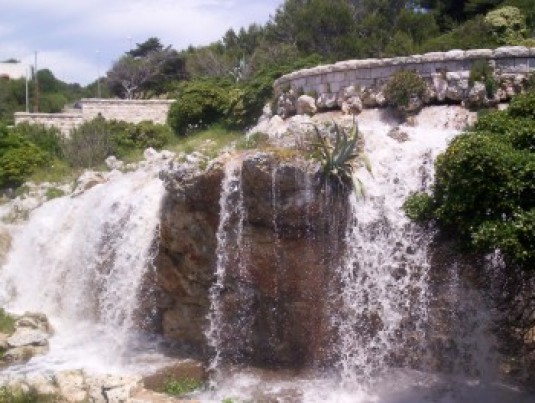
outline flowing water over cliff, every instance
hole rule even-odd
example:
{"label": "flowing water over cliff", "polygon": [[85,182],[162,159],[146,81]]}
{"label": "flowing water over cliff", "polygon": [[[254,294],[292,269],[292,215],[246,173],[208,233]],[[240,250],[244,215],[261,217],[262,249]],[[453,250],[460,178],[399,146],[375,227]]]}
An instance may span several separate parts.
{"label": "flowing water over cliff", "polygon": [[[329,296],[321,295],[316,297],[331,299],[327,313],[337,334],[329,348],[334,361],[329,365],[297,371],[246,369],[221,365],[216,392],[204,393],[200,397],[221,399],[228,397],[257,400],[320,402],[473,402],[530,401],[530,397],[499,383],[496,378],[497,360],[493,338],[490,334],[491,315],[480,293],[467,287],[459,277],[461,269],[454,263],[439,268],[447,272],[441,280],[430,274],[430,249],[434,234],[433,228],[424,228],[410,221],[403,212],[402,205],[411,192],[430,190],[434,175],[433,168],[435,159],[459,131],[458,111],[445,108],[431,108],[420,115],[417,126],[401,126],[402,138],[391,133],[392,125],[382,120],[379,111],[368,111],[359,116],[359,127],[364,135],[366,152],[372,164],[372,175],[363,168],[355,172],[365,187],[365,196],[349,195],[349,218],[344,240],[345,250],[341,263],[328,262],[334,279]],[[434,312],[447,310],[450,317],[439,324],[429,320],[430,310]],[[274,190],[272,199],[273,223],[277,223],[277,198]],[[230,211],[234,214],[244,208],[243,204],[232,203]],[[225,211],[227,199],[221,199],[222,217],[229,217]],[[239,238],[235,238],[231,250],[240,250]],[[224,276],[225,267],[218,265],[218,277]],[[232,329],[226,329],[226,338],[232,338]],[[443,374],[444,362],[452,365]],[[243,226],[243,220],[236,220],[235,225]],[[227,172],[227,185],[232,181]],[[222,245],[219,237],[218,256]],[[451,343],[448,348],[439,343]]]}
{"label": "flowing water over cliff", "polygon": [[44,369],[82,368],[109,373],[120,370],[132,359],[136,335],[134,324],[140,289],[145,274],[151,267],[152,256],[158,236],[160,205],[164,189],[157,175],[158,170],[153,168],[126,174],[119,173],[104,183],[73,197],[63,197],[46,203],[32,213],[28,221],[13,230],[13,245],[7,262],[0,271],[0,304],[13,312],[43,312],[48,316],[55,329],[48,355],[34,358],[25,368]]}
{"label": "flowing water over cliff", "polygon": [[365,197],[350,193],[336,196],[321,186],[309,161],[282,162],[268,153],[253,152],[201,173],[180,168],[170,176],[166,193],[154,167],[111,176],[108,181],[76,196],[52,200],[34,211],[26,223],[13,227],[13,247],[0,272],[0,305],[16,312],[35,311],[47,314],[56,331],[49,353],[13,370],[18,371],[81,368],[96,372],[147,371],[149,360],[158,365],[166,360],[160,355],[147,356],[155,346],[140,333],[142,293],[146,277],[152,274],[161,300],[154,305],[164,336],[189,353],[193,352],[205,359],[215,388],[196,394],[202,400],[309,402],[469,402],[531,401],[529,397],[496,382],[498,355],[489,327],[493,319],[481,293],[466,284],[462,263],[453,258],[437,258],[432,245],[434,230],[413,224],[402,211],[402,204],[411,192],[428,190],[433,181],[433,162],[460,129],[459,110],[443,107],[423,110],[416,126],[403,125],[395,134],[381,111],[367,110],[357,118],[373,173],[361,168],[355,174],[364,183]]}

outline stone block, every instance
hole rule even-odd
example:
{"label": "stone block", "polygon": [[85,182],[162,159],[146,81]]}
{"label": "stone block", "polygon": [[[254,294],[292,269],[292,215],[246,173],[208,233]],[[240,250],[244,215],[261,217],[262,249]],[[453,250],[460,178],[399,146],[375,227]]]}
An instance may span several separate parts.
{"label": "stone block", "polygon": [[493,57],[493,50],[489,49],[471,49],[473,50],[468,50],[464,52],[465,54],[465,59],[489,59]]}
{"label": "stone block", "polygon": [[444,61],[444,52],[430,52],[423,55],[422,56],[422,62],[427,63],[441,62]]}
{"label": "stone block", "polygon": [[444,53],[444,60],[448,61],[455,60],[464,60],[465,56],[465,51],[457,49],[453,49],[455,50],[451,50]]}
{"label": "stone block", "polygon": [[520,46],[506,46],[495,49],[493,53],[494,58],[498,58],[519,57],[528,57],[530,54],[530,49],[526,47]]}

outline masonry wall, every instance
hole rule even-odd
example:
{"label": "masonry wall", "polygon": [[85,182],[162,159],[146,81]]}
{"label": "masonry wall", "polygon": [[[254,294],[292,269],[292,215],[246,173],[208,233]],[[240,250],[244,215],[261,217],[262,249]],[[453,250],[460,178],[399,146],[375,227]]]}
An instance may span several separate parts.
{"label": "masonry wall", "polygon": [[59,129],[62,134],[68,136],[71,130],[83,123],[84,120],[81,113],[35,113],[17,112],[15,115],[15,125],[26,122],[32,124],[44,125],[46,127],[55,127]]}
{"label": "masonry wall", "polygon": [[535,48],[517,47],[502,47],[493,50],[487,49],[465,50],[453,50],[446,52],[435,52],[412,56],[382,59],[349,60],[297,71],[279,78],[274,84],[276,93],[281,93],[290,88],[306,93],[313,92],[320,94],[335,94],[349,86],[358,86],[362,88],[377,88],[385,84],[389,77],[399,70],[413,70],[419,72],[422,77],[431,80],[435,74],[457,74],[463,78],[467,77],[473,63],[477,60],[485,60],[494,66],[496,77],[513,77],[517,75],[525,75],[535,72]]}
{"label": "masonry wall", "polygon": [[147,120],[160,124],[164,124],[167,120],[167,116],[170,106],[174,101],[172,100],[131,100],[109,99],[94,99],[84,98],[78,104],[80,109],[71,109],[67,112],[54,114],[38,113],[29,113],[19,112],[15,113],[15,124],[19,124],[23,122],[28,122],[32,124],[42,124],[48,127],[53,126],[59,128],[64,135],[69,135],[70,130],[86,121],[91,120],[100,115],[108,120],[120,120],[132,123],[138,123],[142,121]]}

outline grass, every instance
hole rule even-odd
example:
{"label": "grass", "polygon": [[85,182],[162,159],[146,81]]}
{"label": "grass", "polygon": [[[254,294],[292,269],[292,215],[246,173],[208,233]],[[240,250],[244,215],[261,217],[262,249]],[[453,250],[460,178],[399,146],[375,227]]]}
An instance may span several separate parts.
{"label": "grass", "polygon": [[82,173],[82,169],[72,167],[65,161],[55,159],[49,166],[37,169],[27,180],[36,183],[50,182],[53,183],[67,183],[72,182]]}
{"label": "grass", "polygon": [[185,378],[181,379],[171,379],[167,380],[164,386],[164,393],[175,396],[182,396],[186,394],[190,393],[202,387],[203,383],[199,380],[191,378]]}
{"label": "grass", "polygon": [[62,401],[58,396],[52,395],[42,395],[38,394],[35,390],[31,389],[26,392],[16,388],[9,388],[5,386],[0,387],[0,403],[58,403]]}
{"label": "grass", "polygon": [[195,151],[201,152],[211,158],[216,158],[224,148],[244,138],[243,133],[225,129],[220,126],[216,125],[186,136],[178,137],[174,137],[170,144],[163,148],[178,153],[184,152],[182,153],[190,154]]}
{"label": "grass", "polygon": [[65,192],[61,189],[55,187],[51,187],[46,190],[46,199],[49,200],[56,198],[61,197],[65,195]]}
{"label": "grass", "polygon": [[15,319],[10,315],[5,312],[3,308],[0,308],[0,332],[6,334],[11,334],[14,332],[15,328]]}

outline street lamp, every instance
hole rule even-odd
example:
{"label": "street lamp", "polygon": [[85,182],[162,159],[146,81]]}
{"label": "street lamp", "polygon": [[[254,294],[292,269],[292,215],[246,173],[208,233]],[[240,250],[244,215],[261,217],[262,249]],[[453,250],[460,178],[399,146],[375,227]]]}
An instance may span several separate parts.
{"label": "street lamp", "polygon": [[100,76],[100,55],[101,51],[100,50],[96,50],[97,58],[97,95],[100,100],[101,97]]}

